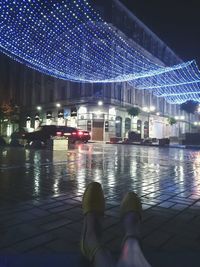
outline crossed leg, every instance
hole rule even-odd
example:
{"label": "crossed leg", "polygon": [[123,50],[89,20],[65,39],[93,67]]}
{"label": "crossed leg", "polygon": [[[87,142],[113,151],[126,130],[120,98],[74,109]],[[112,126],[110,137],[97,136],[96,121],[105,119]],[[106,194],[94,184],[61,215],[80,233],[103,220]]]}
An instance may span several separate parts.
{"label": "crossed leg", "polygon": [[140,219],[138,214],[133,212],[130,212],[124,217],[123,222],[125,233],[125,240],[123,244],[122,251],[119,260],[117,264],[117,267],[151,267],[150,265],[145,258],[141,248],[139,240],[140,236],[140,228],[139,230],[140,223]]}
{"label": "crossed leg", "polygon": [[[133,212],[129,212],[124,218],[123,223],[125,231],[125,240],[123,245],[121,254],[117,266],[115,263],[109,251],[102,247],[96,252],[94,256],[93,263],[94,267],[115,267],[113,266],[122,267],[151,267],[145,258],[138,240],[139,236],[139,215]],[[98,232],[99,222],[100,219],[93,213],[89,213],[85,216],[84,221],[87,225],[87,229],[86,234],[85,241],[88,247],[92,247],[100,245],[100,237]]]}

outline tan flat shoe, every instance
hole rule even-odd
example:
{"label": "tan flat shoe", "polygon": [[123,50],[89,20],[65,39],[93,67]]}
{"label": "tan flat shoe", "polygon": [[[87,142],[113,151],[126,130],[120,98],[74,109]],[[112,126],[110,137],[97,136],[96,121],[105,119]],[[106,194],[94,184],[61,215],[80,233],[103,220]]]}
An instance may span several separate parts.
{"label": "tan flat shoe", "polygon": [[[92,212],[96,214],[97,215],[102,216],[104,215],[105,207],[105,203],[104,196],[102,188],[100,183],[95,182],[91,182],[87,187],[84,193],[82,202],[83,214],[85,215],[90,212]],[[81,249],[82,253],[89,261],[93,261],[95,255],[99,249],[102,249],[102,245],[98,244],[92,248],[87,247],[85,243],[85,237],[87,230],[87,226],[85,223],[81,241]]]}
{"label": "tan flat shoe", "polygon": [[123,199],[120,206],[120,217],[122,218],[129,212],[135,212],[139,214],[141,220],[142,216],[142,205],[140,199],[137,194],[136,194],[133,192],[128,192]]}

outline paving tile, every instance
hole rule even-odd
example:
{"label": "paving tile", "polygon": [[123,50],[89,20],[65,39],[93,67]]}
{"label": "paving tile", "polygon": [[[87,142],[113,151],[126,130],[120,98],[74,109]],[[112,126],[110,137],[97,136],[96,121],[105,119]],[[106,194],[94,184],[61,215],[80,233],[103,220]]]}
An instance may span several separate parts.
{"label": "paving tile", "polygon": [[70,229],[72,233],[73,231],[74,233],[74,231],[78,233],[80,235],[82,231],[83,224],[83,220],[79,220],[81,221],[75,221],[77,222],[71,221],[68,225],[67,223],[66,228]]}
{"label": "paving tile", "polygon": [[67,225],[71,222],[69,219],[58,219],[60,220],[55,220],[51,222],[44,224],[41,225],[40,228],[45,230],[46,231],[58,228],[62,226]]}
{"label": "paving tile", "polygon": [[180,204],[175,204],[172,208],[173,210],[177,210],[181,211],[188,208],[188,205]]}
{"label": "paving tile", "polygon": [[4,232],[1,236],[0,244],[0,248],[4,248],[11,246],[16,243],[32,237],[41,233],[41,230],[33,226],[26,224],[21,224],[14,227],[8,229],[10,230]]}
{"label": "paving tile", "polygon": [[47,233],[39,235],[38,235],[20,242],[19,242],[13,246],[17,251],[21,253],[23,252],[27,252],[34,249],[35,248],[43,246],[51,241],[55,239],[51,234]]}
{"label": "paving tile", "polygon": [[35,207],[36,208],[29,209],[28,213],[41,217],[41,216],[45,216],[49,215],[49,212]]}
{"label": "paving tile", "polygon": [[80,250],[80,248],[77,243],[72,243],[71,241],[67,242],[66,241],[66,240],[57,239],[52,241],[51,241],[46,244],[45,246],[48,252],[50,250],[54,252],[61,253],[74,252],[79,252]]}
{"label": "paving tile", "polygon": [[56,202],[52,202],[48,204],[40,205],[40,207],[38,208],[46,210],[53,208],[60,207],[58,206],[63,206],[63,202],[59,201],[54,201]]}
{"label": "paving tile", "polygon": [[61,227],[60,227],[56,229],[53,229],[51,232],[52,235],[57,238],[60,239],[64,240],[69,243],[71,242],[75,243],[73,242],[80,242],[80,235],[77,231],[73,231],[66,225]]}
{"label": "paving tile", "polygon": [[74,206],[69,204],[70,205],[67,204],[63,204],[63,205],[56,207],[54,207],[47,210],[51,213],[56,213],[66,211],[70,209],[74,208]]}
{"label": "paving tile", "polygon": [[182,251],[182,253],[190,251],[200,251],[200,247],[198,242],[193,239],[187,238],[187,239],[184,237],[174,236],[165,243],[162,248],[163,250],[171,252],[171,251],[175,252],[180,251]]}
{"label": "paving tile", "polygon": [[164,208],[169,208],[174,206],[176,204],[174,202],[166,201],[165,201],[161,203],[157,206]]}
{"label": "paving tile", "polygon": [[55,252],[49,247],[44,246],[47,245],[52,242],[55,242],[53,241],[48,241],[48,242],[36,247],[30,248],[30,250],[26,251],[25,250],[26,256],[35,256],[37,257],[42,256],[46,257],[51,255]]}
{"label": "paving tile", "polygon": [[142,240],[143,243],[147,246],[151,248],[153,247],[154,248],[159,248],[161,247],[169,241],[173,236],[173,234],[168,233],[161,231],[155,231],[152,233],[147,237],[143,239]]}

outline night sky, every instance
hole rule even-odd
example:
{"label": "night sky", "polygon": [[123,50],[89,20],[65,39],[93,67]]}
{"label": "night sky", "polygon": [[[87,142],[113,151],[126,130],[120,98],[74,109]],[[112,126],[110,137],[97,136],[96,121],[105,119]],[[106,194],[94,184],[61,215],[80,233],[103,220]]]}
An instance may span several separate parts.
{"label": "night sky", "polygon": [[121,0],[129,9],[155,33],[171,48],[184,60],[197,59],[199,68],[200,68],[200,1],[194,0],[137,0]]}

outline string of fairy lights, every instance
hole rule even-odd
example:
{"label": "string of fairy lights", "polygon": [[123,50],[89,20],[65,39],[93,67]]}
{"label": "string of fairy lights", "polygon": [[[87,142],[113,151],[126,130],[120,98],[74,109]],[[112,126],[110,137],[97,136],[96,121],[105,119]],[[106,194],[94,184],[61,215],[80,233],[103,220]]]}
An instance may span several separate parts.
{"label": "string of fairy lights", "polygon": [[46,74],[62,79],[74,81],[98,83],[119,82],[127,81],[135,88],[139,89],[150,90],[158,97],[164,97],[169,103],[181,103],[191,99],[200,102],[200,73],[195,61],[185,62],[178,65],[167,67],[154,62],[131,44],[115,30],[112,26],[105,22],[86,0],[0,0],[0,51],[14,59],[26,65]]}

